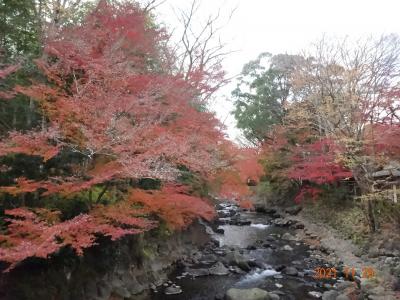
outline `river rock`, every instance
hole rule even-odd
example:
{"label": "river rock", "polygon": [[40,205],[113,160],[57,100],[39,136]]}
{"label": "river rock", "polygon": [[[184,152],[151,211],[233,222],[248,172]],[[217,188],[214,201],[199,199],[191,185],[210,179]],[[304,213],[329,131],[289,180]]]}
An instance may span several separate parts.
{"label": "river rock", "polygon": [[292,267],[286,267],[284,270],[284,272],[286,275],[295,276],[298,274],[298,270],[296,268]]}
{"label": "river rock", "polygon": [[236,215],[236,211],[230,210],[218,210],[217,212],[219,217],[225,218],[230,217],[234,217],[232,216]]}
{"label": "river rock", "polygon": [[341,294],[335,299],[338,300],[350,300],[350,298],[345,294]]}
{"label": "river rock", "polygon": [[188,268],[186,271],[186,272],[189,276],[196,277],[206,276],[210,274],[208,269],[203,268],[197,269],[192,269]]}
{"label": "river rock", "polygon": [[251,224],[251,221],[247,220],[239,219],[237,220],[233,220],[229,223],[232,225],[241,226],[246,226]]}
{"label": "river rock", "polygon": [[302,207],[298,205],[294,205],[296,206],[289,207],[285,209],[285,212],[291,215],[297,215],[302,209]]}
{"label": "river rock", "polygon": [[323,295],[319,292],[315,291],[310,291],[308,294],[313,297],[316,298],[321,298],[322,296]]}
{"label": "river rock", "polygon": [[275,267],[275,269],[278,273],[279,272],[285,269],[287,267],[284,265],[279,265]]}
{"label": "river rock", "polygon": [[231,265],[235,265],[247,272],[251,270],[251,269],[246,259],[236,250],[233,251],[229,252],[228,252],[224,258],[225,263]]}
{"label": "river rock", "polygon": [[334,290],[332,290],[324,292],[322,296],[322,300],[336,300],[337,296],[338,296],[338,292]]}
{"label": "river rock", "polygon": [[287,227],[291,225],[292,223],[292,221],[291,220],[287,220],[282,218],[278,218],[273,221],[273,222],[276,226],[283,227]]}
{"label": "river rock", "polygon": [[289,251],[293,251],[293,248],[291,246],[287,245],[286,245],[282,247],[282,250]]}
{"label": "river rock", "polygon": [[304,229],[305,227],[306,226],[302,223],[297,223],[293,225],[293,228],[296,229]]}
{"label": "river rock", "polygon": [[271,300],[279,300],[280,298],[280,296],[274,293],[269,293],[269,296]]}
{"label": "river rock", "polygon": [[172,285],[172,286],[167,287],[164,292],[164,294],[169,295],[173,295],[182,293],[182,291],[181,287],[176,285]]}
{"label": "river rock", "polygon": [[122,287],[116,287],[115,289],[114,287],[113,293],[117,296],[118,296],[122,298],[127,298],[131,297],[131,293],[129,293],[129,292],[126,288]]}
{"label": "river rock", "polygon": [[245,274],[245,272],[243,270],[236,266],[229,266],[229,271],[233,272],[231,273],[240,274]]}
{"label": "river rock", "polygon": [[201,263],[206,264],[211,264],[216,262],[217,260],[217,259],[216,255],[212,254],[205,254],[201,259]]}
{"label": "river rock", "polygon": [[229,274],[229,270],[220,262],[217,262],[217,263],[210,267],[209,269],[209,273],[212,275],[216,275],[220,276],[227,275]]}
{"label": "river rock", "polygon": [[297,240],[297,238],[291,234],[287,232],[285,233],[281,236],[281,239],[286,240],[293,241]]}
{"label": "river rock", "polygon": [[283,217],[282,214],[281,214],[278,212],[274,213],[269,216],[274,219],[281,218]]}
{"label": "river rock", "polygon": [[248,260],[247,262],[250,267],[255,267],[261,269],[265,268],[264,267],[264,265],[262,261],[260,260],[256,260],[252,259],[254,260]]}
{"label": "river rock", "polygon": [[[339,282],[336,287],[339,291],[344,290],[350,287],[354,287],[354,282],[348,281],[342,281],[344,282]],[[363,282],[368,282],[365,280],[363,280]]]}
{"label": "river rock", "polygon": [[270,300],[271,298],[268,292],[264,290],[257,288],[246,289],[242,289],[230,288],[226,293],[226,300]]}
{"label": "river rock", "polygon": [[225,230],[222,228],[218,228],[214,231],[218,234],[224,234]]}

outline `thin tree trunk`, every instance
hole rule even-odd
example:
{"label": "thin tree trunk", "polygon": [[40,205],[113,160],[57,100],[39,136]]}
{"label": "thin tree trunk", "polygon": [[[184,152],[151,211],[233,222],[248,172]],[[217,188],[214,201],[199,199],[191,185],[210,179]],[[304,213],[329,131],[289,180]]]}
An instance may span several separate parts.
{"label": "thin tree trunk", "polygon": [[104,187],[102,191],[100,193],[96,201],[96,203],[99,203],[106,192],[109,186],[109,183],[107,182]]}

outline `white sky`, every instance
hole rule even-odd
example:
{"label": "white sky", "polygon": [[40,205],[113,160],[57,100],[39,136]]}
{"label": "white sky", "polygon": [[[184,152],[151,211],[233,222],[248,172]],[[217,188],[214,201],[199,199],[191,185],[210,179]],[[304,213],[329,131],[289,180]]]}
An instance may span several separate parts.
{"label": "white sky", "polygon": [[[331,36],[347,36],[354,37],[374,35],[380,35],[384,33],[400,33],[400,0],[202,0],[201,8],[198,13],[198,22],[211,14],[215,14],[220,8],[225,21],[231,10],[236,7],[236,11],[228,24],[223,28],[222,35],[223,42],[229,42],[229,49],[239,51],[232,54],[225,61],[224,68],[230,77],[239,74],[244,64],[258,56],[261,52],[282,53],[297,53],[319,38],[324,34]],[[236,85],[234,81],[219,93],[215,108],[217,115],[228,127],[228,132],[232,139],[238,136],[238,132],[235,128],[235,121],[229,114],[233,106],[229,101],[230,93]],[[159,20],[165,22],[171,28],[177,27],[177,19],[173,9],[184,9],[189,7],[193,0],[169,0],[157,9]]]}

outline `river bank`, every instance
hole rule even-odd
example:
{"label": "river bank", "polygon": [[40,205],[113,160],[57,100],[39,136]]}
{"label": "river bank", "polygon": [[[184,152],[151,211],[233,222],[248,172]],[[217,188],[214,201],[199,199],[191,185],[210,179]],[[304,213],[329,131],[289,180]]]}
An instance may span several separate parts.
{"label": "river bank", "polygon": [[[218,218],[211,223],[200,221],[182,232],[168,233],[162,229],[106,246],[90,248],[83,258],[74,258],[65,254],[47,263],[32,261],[2,277],[1,299],[8,300],[52,299],[123,300],[127,299],[144,300],[238,300],[273,299],[294,300],[299,299],[348,300],[357,299],[386,300],[398,299],[393,289],[393,279],[375,262],[356,255],[358,248],[339,236],[330,228],[311,220],[297,207],[285,209],[257,207],[257,212],[246,211],[229,202],[216,205]],[[362,270],[368,266],[377,272],[370,278],[363,278]],[[353,277],[348,270],[353,268],[358,272]],[[317,276],[320,269],[324,270],[323,276]]]}
{"label": "river bank", "polygon": [[[283,213],[273,209],[265,209],[261,212],[250,212],[241,210],[233,204],[221,203],[218,207],[219,219],[206,228],[215,243],[209,244],[198,252],[192,253],[192,257],[184,257],[175,272],[169,277],[169,281],[158,287],[153,287],[153,294],[151,299],[156,300],[166,299],[175,300],[229,299],[227,300],[278,299],[364,299],[359,280],[346,277],[342,269],[338,267],[336,276],[331,275],[327,278],[316,278],[315,269],[333,267],[326,254],[327,250],[308,242],[312,241],[318,245],[318,236],[309,232],[301,221],[294,219],[292,215]],[[343,266],[338,258],[337,265]]]}

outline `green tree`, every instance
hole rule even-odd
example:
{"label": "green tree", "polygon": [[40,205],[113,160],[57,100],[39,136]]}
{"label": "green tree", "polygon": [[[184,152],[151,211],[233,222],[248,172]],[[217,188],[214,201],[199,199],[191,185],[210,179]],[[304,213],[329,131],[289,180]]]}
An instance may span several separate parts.
{"label": "green tree", "polygon": [[264,140],[273,126],[281,123],[286,110],[286,106],[291,96],[291,87],[289,79],[294,68],[297,63],[301,58],[300,56],[281,54],[273,56],[269,53],[261,53],[256,60],[251,61],[244,66],[236,88],[232,93],[235,107],[233,113],[237,122],[238,128],[242,129],[245,136],[251,143],[258,144]]}

